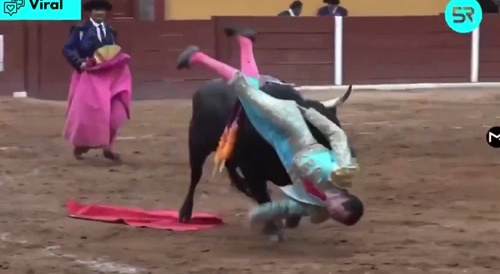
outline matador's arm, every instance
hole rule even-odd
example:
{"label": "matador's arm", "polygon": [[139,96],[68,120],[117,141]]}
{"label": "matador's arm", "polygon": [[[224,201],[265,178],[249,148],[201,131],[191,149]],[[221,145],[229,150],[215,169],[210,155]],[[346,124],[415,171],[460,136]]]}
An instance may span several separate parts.
{"label": "matador's arm", "polygon": [[304,118],[307,120],[326,136],[331,146],[337,157],[338,165],[339,163],[340,168],[352,167],[353,164],[355,164],[352,157],[348,143],[347,137],[344,131],[337,125],[321,114],[313,108],[306,108],[299,106]]}

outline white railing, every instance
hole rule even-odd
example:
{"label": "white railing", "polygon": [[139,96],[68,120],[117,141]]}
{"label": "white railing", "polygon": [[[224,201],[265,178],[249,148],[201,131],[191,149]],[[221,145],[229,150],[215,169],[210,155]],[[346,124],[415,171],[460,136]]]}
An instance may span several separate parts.
{"label": "white railing", "polygon": [[[500,87],[500,82],[479,82],[479,56],[480,52],[479,48],[480,34],[480,28],[478,28],[472,32],[471,39],[471,55],[470,78],[470,82],[454,83],[423,83],[401,84],[387,84],[365,85],[356,85],[352,87],[356,89],[391,90],[424,89],[441,88],[456,88],[479,87]],[[334,65],[334,86],[301,86],[297,88],[300,90],[328,90],[345,89],[347,83],[343,83],[343,17],[337,16],[335,19],[335,31],[334,38],[335,42],[334,51],[335,60]]]}
{"label": "white railing", "polygon": [[471,65],[470,78],[470,82],[477,83],[479,80],[479,42],[480,28],[478,28],[472,32],[471,39]]}

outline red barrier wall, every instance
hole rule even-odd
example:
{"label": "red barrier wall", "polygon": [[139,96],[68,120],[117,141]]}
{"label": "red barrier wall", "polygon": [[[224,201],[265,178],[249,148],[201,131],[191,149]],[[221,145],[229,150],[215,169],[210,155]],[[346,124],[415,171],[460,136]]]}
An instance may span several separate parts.
{"label": "red barrier wall", "polygon": [[4,71],[0,73],[0,95],[10,95],[15,91],[21,91],[25,90],[25,81],[27,74],[27,62],[26,58],[27,52],[25,34],[25,23],[9,22],[0,22],[0,34],[4,36]]}
{"label": "red barrier wall", "polygon": [[[334,32],[335,22],[332,18],[217,17],[210,20],[160,21],[120,21],[112,22],[113,27],[119,32],[118,42],[132,57],[131,67],[133,72],[135,97],[139,99],[152,98],[189,97],[200,83],[216,76],[199,68],[188,71],[177,71],[174,66],[179,52],[190,44],[196,44],[210,55],[236,66],[239,62],[238,51],[234,40],[229,39],[222,34],[225,26],[253,26],[258,32],[255,53],[262,73],[270,74],[297,84],[333,84],[334,44]],[[455,34],[447,28],[443,16],[422,16],[418,17],[349,17],[344,20],[343,49],[344,83],[355,84],[437,82],[465,82],[469,80],[470,60],[470,35]],[[27,90],[32,97],[50,99],[65,99],[71,69],[61,55],[61,48],[67,38],[71,22],[2,22],[0,26],[0,34],[5,35],[5,71],[0,73],[0,94],[9,95],[14,91]],[[500,81],[500,40],[496,28],[500,23],[500,17],[485,15],[481,29],[480,64],[480,81]]]}
{"label": "red barrier wall", "polygon": [[480,66],[479,75],[479,81],[486,81],[490,82],[495,81],[500,81],[500,40],[499,29],[500,19],[498,15],[487,15],[489,16],[484,16],[481,25],[480,35],[480,39],[479,68]]}
{"label": "red barrier wall", "polygon": [[357,17],[347,18],[344,22],[344,82],[355,84],[446,82],[466,82],[470,77],[470,57],[471,39],[470,35],[456,34],[447,27],[443,17],[437,16],[427,17],[365,17]]}

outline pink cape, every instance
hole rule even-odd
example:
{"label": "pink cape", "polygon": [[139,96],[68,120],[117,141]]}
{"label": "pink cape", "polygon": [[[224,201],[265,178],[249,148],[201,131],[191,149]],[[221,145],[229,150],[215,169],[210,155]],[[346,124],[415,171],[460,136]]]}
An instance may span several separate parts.
{"label": "pink cape", "polygon": [[114,140],[119,129],[126,120],[130,119],[130,113],[131,93],[132,83],[130,70],[128,64],[130,56],[124,53],[119,53],[114,59],[91,68],[81,73],[74,72],[71,79],[67,110],[65,127],[63,135],[66,140],[76,147],[103,148],[112,148]]}

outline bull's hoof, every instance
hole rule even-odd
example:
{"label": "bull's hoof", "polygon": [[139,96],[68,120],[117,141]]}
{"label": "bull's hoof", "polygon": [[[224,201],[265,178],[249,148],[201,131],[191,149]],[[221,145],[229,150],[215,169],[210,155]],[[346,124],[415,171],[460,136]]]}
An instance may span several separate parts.
{"label": "bull's hoof", "polygon": [[178,221],[181,223],[190,223],[191,221],[192,215],[185,210],[184,207],[178,212]]}
{"label": "bull's hoof", "polygon": [[195,53],[200,51],[199,47],[193,45],[189,45],[179,56],[177,62],[177,69],[179,70],[187,68],[189,68],[189,65],[192,57]]}
{"label": "bull's hoof", "polygon": [[193,200],[187,197],[183,204],[178,213],[178,221],[181,223],[190,223],[192,218],[193,206]]}
{"label": "bull's hoof", "polygon": [[256,31],[251,28],[246,27],[242,28],[228,27],[230,28],[224,28],[224,31],[227,37],[230,37],[237,36],[237,35],[245,37],[249,39],[253,42],[255,42]]}
{"label": "bull's hoof", "polygon": [[116,163],[120,163],[122,162],[121,158],[119,154],[111,151],[112,150],[106,149],[104,149],[103,152],[103,156],[108,159]]}
{"label": "bull's hoof", "polygon": [[73,149],[73,153],[74,157],[78,160],[80,160],[84,159],[82,155],[86,153],[91,149],[87,147],[76,147]]}
{"label": "bull's hoof", "polygon": [[180,214],[179,215],[179,220],[178,218],[179,223],[184,223],[186,224],[191,223],[191,216],[184,216]]}

